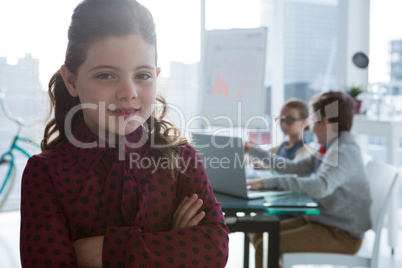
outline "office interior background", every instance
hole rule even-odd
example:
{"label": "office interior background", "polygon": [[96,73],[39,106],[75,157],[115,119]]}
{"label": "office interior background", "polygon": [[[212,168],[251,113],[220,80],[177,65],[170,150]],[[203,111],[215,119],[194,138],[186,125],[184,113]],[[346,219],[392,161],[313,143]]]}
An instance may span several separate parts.
{"label": "office interior background", "polygon": [[[283,101],[294,96],[307,101],[316,93],[332,89],[347,89],[354,85],[360,86],[365,90],[359,97],[363,102],[361,111],[363,115],[381,120],[402,120],[402,15],[402,2],[398,0],[168,0],[138,0],[150,9],[156,22],[158,38],[158,64],[162,70],[159,80],[159,88],[169,104],[180,108],[187,120],[200,112],[200,94],[202,90],[203,44],[205,37],[205,30],[264,27],[268,28],[264,88],[265,104],[263,113],[268,117],[279,115]],[[34,125],[23,130],[23,134],[39,142],[43,131],[44,121],[48,112],[47,93],[47,83],[51,76],[63,63],[67,40],[67,30],[71,14],[79,0],[0,0],[0,88],[6,88],[6,101],[11,112]],[[0,111],[0,152],[5,151],[10,144],[17,128]],[[387,161],[386,140],[382,137],[370,136],[367,150],[376,160]],[[360,51],[368,55],[370,60],[368,68],[362,69],[355,66],[351,60],[353,55]],[[5,211],[17,211],[19,204],[19,188],[17,184],[6,207]],[[27,159],[20,157],[17,162],[17,169],[20,175]],[[185,126],[178,122],[175,114],[171,114],[172,121],[180,127],[186,136]],[[402,208],[402,198],[399,198],[399,207]],[[0,251],[0,260],[4,253]]]}

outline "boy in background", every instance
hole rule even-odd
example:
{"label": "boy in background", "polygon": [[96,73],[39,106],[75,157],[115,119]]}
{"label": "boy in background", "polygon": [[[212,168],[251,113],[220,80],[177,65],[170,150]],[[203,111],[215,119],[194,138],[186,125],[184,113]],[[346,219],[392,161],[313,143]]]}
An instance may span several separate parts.
{"label": "boy in background", "polygon": [[[371,228],[370,208],[371,200],[368,180],[361,156],[361,151],[350,131],[352,126],[354,111],[354,103],[352,97],[341,91],[331,91],[315,95],[310,102],[310,107],[313,113],[312,117],[314,124],[313,131],[321,145],[320,150],[303,159],[297,161],[283,160],[278,161],[278,156],[252,146],[249,151],[250,156],[258,158],[265,165],[272,163],[283,163],[279,166],[270,165],[270,168],[282,173],[268,178],[252,180],[248,183],[251,189],[279,189],[303,192],[316,201],[320,207],[320,215],[304,216],[281,221],[280,248],[280,254],[288,252],[329,252],[349,254],[355,254],[360,248],[364,233]],[[256,250],[256,267],[262,267],[262,234],[252,234],[251,239]],[[312,177],[302,177],[303,175],[313,173]]]}

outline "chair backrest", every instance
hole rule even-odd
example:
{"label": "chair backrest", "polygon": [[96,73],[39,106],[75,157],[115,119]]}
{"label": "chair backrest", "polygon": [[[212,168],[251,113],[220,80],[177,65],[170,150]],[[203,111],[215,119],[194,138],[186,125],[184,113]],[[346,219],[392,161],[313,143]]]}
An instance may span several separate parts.
{"label": "chair backrest", "polygon": [[372,160],[367,163],[367,171],[370,187],[371,196],[372,198],[371,215],[373,226],[372,228],[376,235],[375,239],[372,253],[373,253],[371,262],[376,264],[371,267],[377,267],[377,265],[379,254],[379,248],[381,236],[381,232],[386,214],[389,210],[389,206],[391,199],[391,193],[393,188],[395,187],[398,174],[396,167],[389,164],[379,162]]}
{"label": "chair backrest", "polygon": [[362,153],[362,160],[365,168],[367,168],[368,163],[374,160],[374,158],[370,155],[366,153]]}

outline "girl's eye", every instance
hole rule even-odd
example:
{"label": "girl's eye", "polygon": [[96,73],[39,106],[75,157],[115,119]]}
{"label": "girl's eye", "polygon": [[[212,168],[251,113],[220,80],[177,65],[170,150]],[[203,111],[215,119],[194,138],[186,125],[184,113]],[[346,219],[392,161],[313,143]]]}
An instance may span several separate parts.
{"label": "girl's eye", "polygon": [[98,78],[107,80],[108,79],[112,79],[114,78],[111,74],[105,73],[101,74],[100,74],[96,76]]}
{"label": "girl's eye", "polygon": [[147,74],[138,74],[136,77],[136,79],[139,79],[146,80],[150,78],[151,78],[151,76]]}

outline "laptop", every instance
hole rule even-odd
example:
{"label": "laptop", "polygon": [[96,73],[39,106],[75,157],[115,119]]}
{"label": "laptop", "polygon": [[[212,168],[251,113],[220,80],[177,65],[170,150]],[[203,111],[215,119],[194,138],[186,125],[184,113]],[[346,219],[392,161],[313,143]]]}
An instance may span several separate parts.
{"label": "laptop", "polygon": [[247,188],[247,179],[261,178],[255,174],[246,175],[247,162],[244,156],[243,142],[241,137],[218,136],[210,134],[200,133],[192,133],[192,144],[197,151],[203,163],[209,180],[212,186],[214,191],[247,199],[263,198],[265,196],[271,196],[282,195],[291,193],[291,191],[275,190],[251,190]]}

